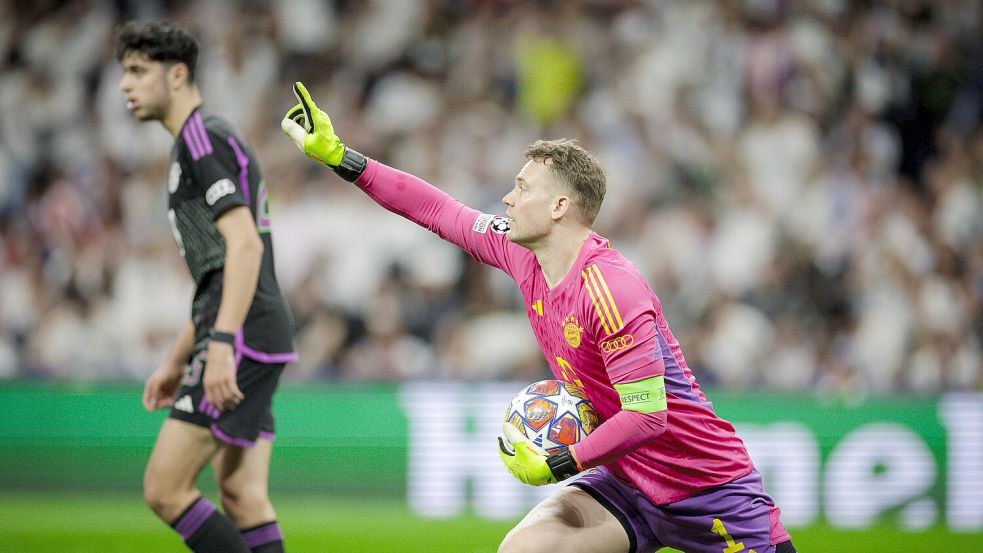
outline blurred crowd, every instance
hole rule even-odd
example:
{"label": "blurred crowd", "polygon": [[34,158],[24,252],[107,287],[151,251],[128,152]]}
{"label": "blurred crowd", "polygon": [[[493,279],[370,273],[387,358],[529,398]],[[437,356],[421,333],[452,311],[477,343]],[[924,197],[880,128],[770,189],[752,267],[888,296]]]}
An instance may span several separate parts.
{"label": "blurred crowd", "polygon": [[346,143],[378,160],[423,177],[472,207],[495,214],[523,162],[523,147],[538,138],[575,138],[597,155],[608,171],[608,194],[595,227],[638,266],[655,290],[699,382],[731,389],[814,390],[856,397],[887,391],[979,390],[983,379],[983,125],[983,7],[975,0],[518,1],[512,0],[0,1],[0,355],[0,378],[142,379],[160,362],[189,313],[192,284],[168,229],[165,184],[171,138],[159,124],[137,124],[125,109],[113,47],[114,28],[123,21],[170,19],[189,27],[201,40],[198,77],[207,108],[239,126],[258,153],[269,189],[278,276],[294,313],[300,360],[284,374],[294,380],[397,381],[412,379],[540,379],[546,372],[514,283],[431,234],[377,207],[356,189],[304,158],[279,130],[279,118],[294,103],[291,82],[303,79]]}

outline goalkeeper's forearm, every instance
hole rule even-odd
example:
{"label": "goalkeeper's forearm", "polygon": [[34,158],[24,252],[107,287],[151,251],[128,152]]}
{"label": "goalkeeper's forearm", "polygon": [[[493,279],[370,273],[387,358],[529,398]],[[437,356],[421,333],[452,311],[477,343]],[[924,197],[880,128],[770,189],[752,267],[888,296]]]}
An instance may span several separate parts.
{"label": "goalkeeper's forearm", "polygon": [[632,411],[620,411],[571,448],[580,468],[585,469],[598,466],[623,456],[643,445],[655,439],[666,430],[666,411],[643,413]]}
{"label": "goalkeeper's forearm", "polygon": [[[410,220],[445,238],[450,239],[444,234],[453,234],[441,232],[441,226],[453,224],[456,215],[467,208],[447,194],[424,180],[374,160],[368,160],[366,169],[354,183],[374,201],[386,209]],[[475,218],[469,215],[468,224]]]}
{"label": "goalkeeper's forearm", "polygon": [[473,226],[480,213],[458,201],[446,193],[420,178],[388,166],[375,160],[369,159],[365,170],[354,184],[360,188],[374,201],[384,208],[409,220],[436,234],[443,239],[463,249],[480,261],[488,263],[489,256],[483,255],[474,243],[475,234]]}

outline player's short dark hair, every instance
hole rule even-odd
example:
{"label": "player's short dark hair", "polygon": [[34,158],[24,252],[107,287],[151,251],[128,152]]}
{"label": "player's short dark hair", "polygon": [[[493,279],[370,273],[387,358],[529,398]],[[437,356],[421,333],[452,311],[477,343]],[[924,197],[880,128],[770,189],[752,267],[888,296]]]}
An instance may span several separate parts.
{"label": "player's short dark hair", "polygon": [[183,63],[188,67],[188,83],[194,83],[199,46],[195,37],[179,25],[168,22],[155,22],[142,25],[131,21],[120,27],[117,33],[116,42],[116,59],[121,62],[128,52],[139,52],[151,60],[166,63]]}
{"label": "player's short dark hair", "polygon": [[557,139],[555,140],[538,140],[527,147],[524,153],[527,158],[533,160],[551,160],[548,166],[553,175],[568,186],[573,193],[573,201],[578,207],[585,224],[591,225],[599,212],[606,190],[606,178],[604,169],[587,150],[578,145],[574,139]]}

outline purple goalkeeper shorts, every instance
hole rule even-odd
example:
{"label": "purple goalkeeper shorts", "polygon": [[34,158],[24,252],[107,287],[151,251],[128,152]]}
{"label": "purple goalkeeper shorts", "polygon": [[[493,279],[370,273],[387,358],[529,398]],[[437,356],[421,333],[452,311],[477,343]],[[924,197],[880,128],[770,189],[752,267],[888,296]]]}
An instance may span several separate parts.
{"label": "purple goalkeeper shorts", "polygon": [[611,512],[624,526],[630,541],[629,553],[650,553],[667,546],[689,553],[720,553],[724,551],[741,551],[745,553],[774,553],[776,544],[790,539],[780,521],[780,511],[771,498],[764,492],[760,473],[756,469],[746,476],[722,485],[711,488],[700,494],[671,504],[655,505],[640,491],[624,483],[603,467],[590,470],[570,484],[584,490]]}

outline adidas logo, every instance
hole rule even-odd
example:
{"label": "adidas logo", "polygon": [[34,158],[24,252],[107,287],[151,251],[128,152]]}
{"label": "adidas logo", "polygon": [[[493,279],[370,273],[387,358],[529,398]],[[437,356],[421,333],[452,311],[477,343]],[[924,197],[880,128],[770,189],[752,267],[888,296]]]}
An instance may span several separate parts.
{"label": "adidas logo", "polygon": [[194,411],[192,400],[190,395],[184,395],[173,404],[175,409],[189,413],[193,413]]}

